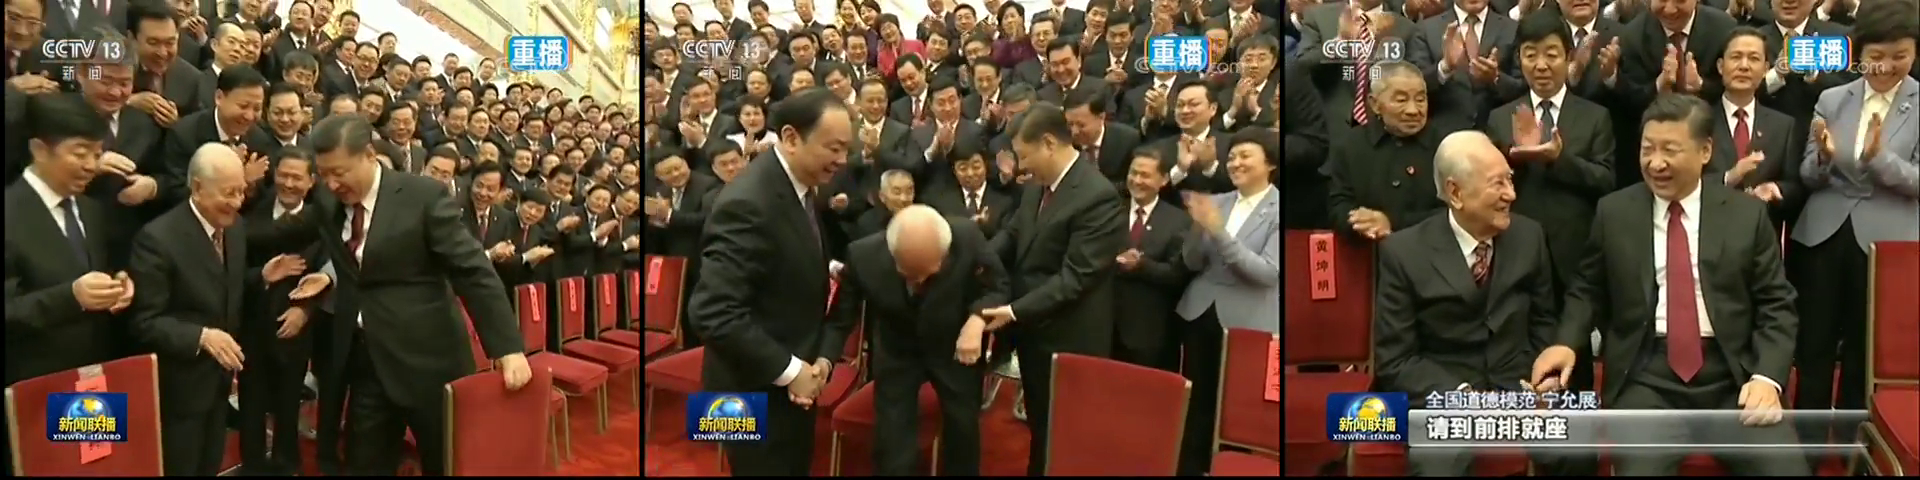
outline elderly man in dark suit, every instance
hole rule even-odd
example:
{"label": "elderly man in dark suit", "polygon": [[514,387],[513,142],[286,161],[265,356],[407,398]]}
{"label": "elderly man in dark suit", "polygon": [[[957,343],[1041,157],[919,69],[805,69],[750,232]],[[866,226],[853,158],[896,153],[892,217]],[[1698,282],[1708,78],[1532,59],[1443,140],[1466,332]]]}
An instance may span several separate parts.
{"label": "elderly man in dark suit", "polygon": [[1052,379],[1052,353],[1061,352],[1107,357],[1112,349],[1112,265],[1126,243],[1126,217],[1120,196],[1092,162],[1086,160],[1073,144],[1071,127],[1061,108],[1043,103],[1032,107],[1012,129],[1013,149],[1035,178],[1024,186],[1022,205],[990,245],[1009,267],[1015,292],[1014,302],[980,312],[997,328],[1012,322],[1022,340],[1017,348],[1023,382],[1036,387],[1027,389],[1025,399],[1029,425],[1035,425],[1028,469],[1029,476],[1044,474],[1051,394],[1044,388]]}
{"label": "elderly man in dark suit", "polygon": [[942,422],[941,474],[948,476],[978,475],[980,460],[980,427],[985,321],[976,312],[1007,302],[1008,288],[1006,274],[998,259],[987,248],[987,238],[965,217],[945,217],[926,205],[911,205],[896,213],[883,232],[854,241],[849,251],[834,305],[839,324],[853,324],[863,312],[875,333],[874,382],[877,418],[875,455],[876,474],[908,475],[916,469],[920,386],[930,381],[939,396]]}
{"label": "elderly man in dark suit", "polygon": [[[1505,156],[1484,133],[1458,132],[1443,140],[1436,155],[1433,178],[1450,209],[1394,234],[1381,243],[1381,284],[1375,289],[1374,344],[1382,366],[1377,374],[1382,390],[1407,392],[1410,399],[1422,399],[1438,391],[1516,391],[1527,377],[1532,360],[1547,343],[1556,322],[1558,301],[1545,231],[1540,224],[1511,211],[1517,194]],[[1412,450],[1409,476],[1468,476],[1473,452],[1462,449]]]}
{"label": "elderly man in dark suit", "polygon": [[257,272],[247,267],[245,232],[240,223],[241,205],[249,190],[238,153],[223,144],[207,144],[196,151],[190,167],[191,198],[143,228],[134,240],[129,275],[136,284],[147,286],[134,300],[132,326],[134,337],[160,355],[161,418],[168,475],[216,475],[226,450],[228,408],[226,400],[231,391],[233,374],[241,370],[244,354],[234,335],[240,332],[247,287],[259,288],[302,272],[306,263],[297,256],[276,257]]}

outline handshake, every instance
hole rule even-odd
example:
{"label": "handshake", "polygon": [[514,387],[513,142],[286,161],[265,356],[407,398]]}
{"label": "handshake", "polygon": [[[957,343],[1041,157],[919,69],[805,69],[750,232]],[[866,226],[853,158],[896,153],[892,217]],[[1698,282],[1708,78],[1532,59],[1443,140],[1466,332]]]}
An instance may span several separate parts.
{"label": "handshake", "polygon": [[787,386],[790,401],[803,408],[810,408],[824,386],[828,382],[832,368],[832,362],[827,358],[822,357],[817,359],[813,364],[804,366],[798,374]]}

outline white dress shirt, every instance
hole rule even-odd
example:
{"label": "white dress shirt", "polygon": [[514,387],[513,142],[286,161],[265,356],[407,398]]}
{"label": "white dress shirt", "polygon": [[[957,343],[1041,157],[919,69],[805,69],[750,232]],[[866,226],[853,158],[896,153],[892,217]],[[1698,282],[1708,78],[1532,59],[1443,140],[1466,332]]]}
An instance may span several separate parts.
{"label": "white dress shirt", "polygon": [[[364,210],[362,214],[365,218],[361,219],[364,223],[362,233],[363,239],[358,248],[351,252],[355,257],[356,262],[363,262],[364,254],[371,232],[373,218],[384,169],[375,169],[373,180],[366,194],[359,204]],[[355,219],[350,205],[344,205],[349,209],[347,217],[342,229],[341,239],[344,243],[351,239]],[[356,324],[364,329],[364,309],[360,312],[356,312]],[[364,269],[364,263],[361,264]]]}
{"label": "white dress shirt", "polygon": [[1132,208],[1128,211],[1129,219],[1129,228],[1136,223],[1144,224],[1150,219],[1152,214],[1158,203],[1158,195],[1151,197],[1148,203],[1142,204],[1135,202],[1130,202]]}
{"label": "white dress shirt", "polygon": [[[1528,95],[1531,102],[1530,108],[1532,109],[1537,121],[1543,121],[1547,113],[1552,113],[1556,121],[1555,128],[1558,129],[1558,123],[1562,120],[1561,111],[1564,105],[1567,90],[1564,84],[1561,89],[1550,97],[1542,97],[1530,91]],[[1553,105],[1549,108],[1542,108],[1542,101],[1551,101]],[[1541,132],[1546,135],[1552,132]]]}
{"label": "white dress shirt", "polygon": [[[1653,249],[1653,276],[1656,284],[1655,301],[1653,312],[1655,332],[1658,337],[1653,341],[1663,341],[1668,331],[1667,304],[1667,272],[1669,255],[1667,243],[1670,201],[1655,196],[1653,214],[1653,230],[1651,239]],[[1703,283],[1699,261],[1701,198],[1700,185],[1679,202],[1684,213],[1681,222],[1688,240],[1688,257],[1693,261],[1691,265],[1694,288],[1693,294],[1699,331],[1703,338],[1713,338],[1715,334],[1702,288]],[[1751,378],[1763,380],[1780,390],[1780,383],[1763,375],[1754,374]]]}
{"label": "white dress shirt", "polygon": [[[1453,10],[1457,20],[1457,29],[1462,39],[1469,38],[1480,39],[1484,31],[1486,20],[1486,12],[1484,8],[1480,14],[1471,14],[1456,6]],[[1455,70],[1462,66],[1456,65],[1451,65],[1444,61],[1444,56],[1438,63],[1438,78],[1440,83],[1444,84]],[[1487,52],[1477,52],[1479,44],[1468,46],[1474,51],[1469,51],[1468,56],[1478,56]]]}
{"label": "white dress shirt", "polygon": [[1241,195],[1231,208],[1225,226],[1227,235],[1231,236],[1236,234],[1251,217],[1256,209],[1273,188],[1265,188],[1252,195]]}
{"label": "white dress shirt", "polygon": [[277,220],[288,214],[297,214],[302,211],[304,207],[304,203],[294,205],[290,208],[276,201],[273,205],[274,205],[272,216],[273,219]]}
{"label": "white dress shirt", "polygon": [[[796,195],[796,199],[802,203],[804,209],[810,209],[811,206],[806,205],[807,199],[806,195],[810,187],[804,184],[792,170],[792,166],[777,147],[774,151],[776,158],[789,179]],[[791,356],[789,364],[779,377],[773,382],[775,386],[786,386],[796,379],[803,368],[811,364],[795,356]],[[830,265],[830,270],[834,270]]]}
{"label": "white dress shirt", "polygon": [[[45,205],[63,236],[67,225],[66,212],[60,204],[71,197],[62,196],[53,191],[49,185],[30,168],[25,174],[26,181]],[[84,220],[82,220],[79,229],[84,236],[86,232]],[[80,217],[76,212],[75,219]]]}
{"label": "white dress shirt", "polygon": [[[935,128],[933,137],[930,138],[930,143],[928,147],[923,153],[924,159],[928,162],[935,162],[942,157],[945,152],[939,150],[938,139],[940,132],[949,127],[955,128],[955,135],[954,142],[959,142],[957,127],[958,122],[943,122],[939,120],[934,120],[933,124]],[[956,145],[947,145],[947,150],[951,150]]]}
{"label": "white dress shirt", "polygon": [[[1230,129],[1236,125],[1237,121],[1235,114],[1239,112],[1232,110],[1234,104],[1230,101],[1228,111],[1222,113],[1221,118],[1224,126]],[[1254,92],[1264,92],[1269,82],[1263,80],[1262,83],[1254,88]],[[1246,106],[1250,109],[1258,108],[1258,103]]]}
{"label": "white dress shirt", "polygon": [[[1868,143],[1867,136],[1871,119],[1878,114],[1884,118],[1890,109],[1893,97],[1900,90],[1902,85],[1897,82],[1889,91],[1875,91],[1870,83],[1862,82],[1866,95],[1863,102],[1854,144],[1856,162]],[[1900,82],[1912,81],[1903,77]],[[1889,131],[1882,135],[1894,133]]]}

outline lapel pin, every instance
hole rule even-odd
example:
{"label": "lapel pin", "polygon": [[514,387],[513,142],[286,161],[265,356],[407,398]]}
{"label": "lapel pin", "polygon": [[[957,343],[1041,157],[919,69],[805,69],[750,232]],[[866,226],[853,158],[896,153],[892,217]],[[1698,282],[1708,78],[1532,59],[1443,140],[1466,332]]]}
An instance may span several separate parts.
{"label": "lapel pin", "polygon": [[1912,107],[1912,103],[1908,102],[1903,102],[1900,106],[1900,112],[1903,114],[1907,113]]}
{"label": "lapel pin", "polygon": [[1411,166],[1408,166],[1405,171],[1406,171],[1407,175],[1412,176],[1416,174],[1416,168]]}

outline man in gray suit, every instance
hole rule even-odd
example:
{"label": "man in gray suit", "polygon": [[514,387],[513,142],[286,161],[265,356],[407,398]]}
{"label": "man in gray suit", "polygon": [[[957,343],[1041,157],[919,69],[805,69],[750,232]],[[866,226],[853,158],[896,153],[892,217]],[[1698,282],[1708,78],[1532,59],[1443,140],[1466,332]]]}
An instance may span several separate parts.
{"label": "man in gray suit", "polygon": [[[1792,223],[1789,259],[1795,284],[1800,290],[1798,310],[1823,313],[1819,321],[1801,322],[1795,358],[1801,376],[1796,409],[1865,408],[1865,349],[1852,347],[1868,341],[1865,332],[1869,262],[1867,253],[1875,241],[1920,241],[1920,113],[1914,110],[1920,99],[1920,84],[1907,78],[1918,27],[1912,2],[1880,2],[1861,7],[1853,36],[1861,58],[1904,58],[1868,66],[1862,78],[1820,94],[1799,174],[1810,194],[1799,221]],[[1838,402],[1831,402],[1832,390],[1816,387],[1830,385],[1839,342],[1849,344],[1839,361],[1841,368]],[[1802,429],[1801,436],[1824,440],[1824,429]],[[1851,438],[1850,427],[1839,432]]]}
{"label": "man in gray suit", "polygon": [[[1486,105],[1504,104],[1527,93],[1525,81],[1519,75],[1519,64],[1515,61],[1517,22],[1488,6],[1488,0],[1459,0],[1443,14],[1422,20],[1416,26],[1417,33],[1407,42],[1405,53],[1410,61],[1421,68],[1430,85],[1435,103],[1429,110],[1437,115],[1451,115],[1463,121],[1476,121]],[[1484,60],[1493,60],[1493,68],[1483,68]]]}
{"label": "man in gray suit", "polygon": [[1270,181],[1280,164],[1277,138],[1264,129],[1246,129],[1230,137],[1226,168],[1235,191],[1213,195],[1190,193],[1185,202],[1195,227],[1180,257],[1189,271],[1199,272],[1176,307],[1176,313],[1190,324],[1183,343],[1185,350],[1185,375],[1194,383],[1179,471],[1183,474],[1197,475],[1209,471],[1224,334],[1223,327],[1279,332],[1280,296],[1279,250],[1280,246],[1280,194]]}

